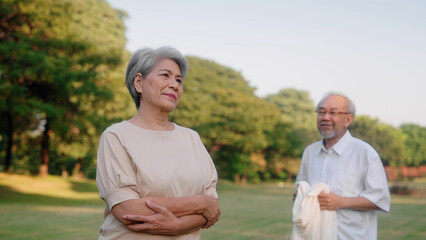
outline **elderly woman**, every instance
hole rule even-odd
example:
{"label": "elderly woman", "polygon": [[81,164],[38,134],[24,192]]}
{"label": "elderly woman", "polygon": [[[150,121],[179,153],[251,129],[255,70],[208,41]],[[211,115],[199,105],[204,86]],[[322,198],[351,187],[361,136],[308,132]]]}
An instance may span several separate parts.
{"label": "elderly woman", "polygon": [[126,74],[126,84],[138,110],[137,114],[131,119],[117,123],[107,128],[102,135],[98,149],[97,170],[97,180],[100,196],[106,203],[104,221],[100,229],[100,239],[200,239],[200,229],[209,227],[218,221],[220,210],[218,206],[216,189],[217,171],[197,132],[168,121],[168,114],[178,106],[183,91],[182,84],[188,70],[188,62],[176,49],[164,47],[156,49],[144,48],[136,51],[129,61]]}

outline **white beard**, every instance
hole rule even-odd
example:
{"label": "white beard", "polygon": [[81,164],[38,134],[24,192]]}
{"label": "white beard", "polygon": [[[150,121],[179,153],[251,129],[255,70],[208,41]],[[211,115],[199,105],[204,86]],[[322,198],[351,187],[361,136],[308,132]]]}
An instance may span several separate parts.
{"label": "white beard", "polygon": [[320,133],[324,140],[325,139],[330,139],[334,137],[335,137],[336,133],[335,130],[332,130],[332,131],[328,133],[323,133],[325,132],[320,131]]}

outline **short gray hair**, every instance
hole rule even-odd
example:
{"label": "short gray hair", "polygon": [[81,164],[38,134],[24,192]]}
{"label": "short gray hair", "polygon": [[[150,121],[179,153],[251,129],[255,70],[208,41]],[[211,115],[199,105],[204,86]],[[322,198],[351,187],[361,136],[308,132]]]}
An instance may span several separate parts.
{"label": "short gray hair", "polygon": [[351,114],[355,117],[356,108],[355,105],[352,100],[348,98],[345,94],[338,92],[327,92],[322,98],[317,105],[316,108],[317,111],[321,108],[324,102],[328,97],[333,96],[340,96],[344,98],[345,100],[345,110],[346,112]]}
{"label": "short gray hair", "polygon": [[171,47],[164,46],[156,49],[148,48],[141,48],[134,52],[132,56],[129,61],[126,72],[126,79],[125,79],[127,87],[136,105],[137,110],[139,107],[141,94],[137,92],[136,88],[134,86],[134,79],[136,74],[140,73],[143,78],[147,77],[151,71],[155,68],[159,61],[166,59],[170,59],[174,61],[178,65],[181,72],[182,78],[184,79],[188,72],[188,63],[184,56],[177,50]]}

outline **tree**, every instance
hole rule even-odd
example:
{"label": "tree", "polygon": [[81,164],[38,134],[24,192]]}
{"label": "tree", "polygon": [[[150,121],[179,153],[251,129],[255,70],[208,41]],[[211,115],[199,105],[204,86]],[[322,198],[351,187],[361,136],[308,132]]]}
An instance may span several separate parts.
{"label": "tree", "polygon": [[232,179],[245,179],[253,175],[258,169],[259,158],[251,156],[255,152],[266,147],[266,137],[263,131],[272,129],[278,119],[278,111],[275,106],[254,95],[254,88],[249,86],[247,81],[238,72],[210,61],[194,57],[187,57],[191,68],[184,82],[184,92],[180,105],[177,110],[172,113],[170,119],[182,125],[192,128],[201,134],[202,139],[208,150],[214,157],[219,172],[222,176]]}
{"label": "tree", "polygon": [[12,163],[12,148],[15,142],[15,136],[23,131],[24,126],[29,125],[30,119],[27,113],[31,110],[28,104],[28,99],[26,99],[27,89],[23,84],[24,80],[22,73],[24,66],[19,66],[23,52],[28,48],[28,44],[21,39],[27,39],[26,34],[20,30],[26,28],[31,18],[30,14],[21,12],[17,1],[1,1],[0,4],[0,77],[0,131],[6,140],[5,149],[5,156],[4,171],[8,172]]}
{"label": "tree", "polygon": [[300,163],[300,157],[303,151],[302,146],[302,141],[295,131],[292,124],[278,122],[275,126],[273,130],[267,131],[266,132],[268,144],[264,150],[265,156],[267,163],[267,168],[274,178],[282,178],[283,171],[287,172],[286,176],[288,181],[295,175],[297,174]]}
{"label": "tree", "polygon": [[407,163],[408,157],[404,144],[406,140],[406,137],[401,130],[395,128],[390,125],[379,122],[379,120],[371,118],[367,116],[357,116],[349,128],[352,135],[365,141],[371,145],[379,154],[384,165],[397,166],[401,166]]}
{"label": "tree", "polygon": [[[213,97],[217,107],[212,111],[211,122],[208,123],[209,129],[199,129],[210,144],[211,150],[216,149],[224,151],[228,155],[230,159],[222,158],[222,169],[233,169],[233,178],[237,180],[241,178],[244,182],[247,177],[254,176],[259,165],[255,164],[251,155],[267,146],[265,131],[272,129],[278,119],[278,112],[275,107],[267,102],[252,95],[248,95],[231,89],[222,89],[214,92]],[[232,178],[229,171],[227,177]],[[225,156],[222,151],[221,156]],[[228,161],[232,159],[232,162]]]}
{"label": "tree", "polygon": [[254,95],[254,88],[250,87],[242,75],[234,70],[211,61],[192,56],[186,56],[189,64],[189,71],[183,83],[184,92],[178,109],[171,114],[170,119],[176,121],[185,126],[195,126],[202,125],[209,121],[213,111],[217,106],[215,101],[213,92],[219,89],[230,89],[250,95]]}
{"label": "tree", "polygon": [[405,147],[407,151],[409,157],[406,165],[415,166],[426,165],[426,128],[418,125],[412,124],[403,124],[400,128],[406,136]]}
{"label": "tree", "polygon": [[[35,116],[41,116],[44,121],[42,125],[37,127],[41,130],[40,146],[42,163],[40,169],[40,175],[47,175],[52,140],[55,139],[55,149],[59,146],[58,142],[68,144],[72,142],[84,141],[85,136],[96,134],[97,126],[106,121],[105,110],[99,111],[94,109],[101,107],[113,97],[109,84],[112,79],[104,75],[120,65],[122,60],[125,41],[124,32],[124,24],[119,14],[104,1],[69,1],[38,0],[26,1],[16,1],[10,0],[1,2],[8,11],[7,18],[16,20],[13,27],[6,25],[5,35],[0,45],[2,80],[1,86],[2,96],[7,96],[1,101],[10,107],[5,111],[13,113],[18,112],[27,119],[34,121]],[[15,97],[13,93],[19,90],[22,95]],[[92,14],[95,9],[97,14]],[[16,119],[15,114],[11,118]]]}
{"label": "tree", "polygon": [[[125,50],[125,43],[126,43],[124,22],[123,21],[127,14],[120,10],[113,9],[106,1],[86,0],[73,0],[73,12],[72,16],[73,20],[70,24],[70,32],[75,33],[76,41],[83,41],[89,43],[88,55],[92,54],[92,58],[97,59],[99,63],[96,68],[96,78],[92,80],[99,89],[108,90],[108,96],[95,96],[91,93],[80,99],[80,109],[86,113],[83,115],[74,115],[74,119],[76,123],[72,129],[74,133],[72,140],[66,143],[63,141],[54,141],[59,144],[55,147],[59,155],[66,155],[69,163],[81,165],[81,170],[91,177],[95,177],[96,157],[96,147],[101,133],[106,127],[115,122],[128,118],[136,112],[133,102],[127,89],[125,83],[125,71],[128,59],[130,58],[130,53]],[[74,171],[74,174],[80,175],[81,173]]]}
{"label": "tree", "polygon": [[313,142],[319,140],[319,135],[316,129],[316,121],[315,108],[313,103],[309,96],[309,92],[293,89],[282,89],[276,94],[271,94],[266,97],[267,101],[276,105],[280,112],[280,120],[272,131],[267,131],[268,141],[268,147],[264,150],[268,164],[268,170],[276,177],[280,177],[285,170],[288,181],[297,174],[301,158],[304,148]]}
{"label": "tree", "polygon": [[280,119],[281,123],[291,125],[293,131],[292,136],[299,138],[302,144],[298,146],[298,155],[301,156],[303,149],[313,142],[318,141],[320,137],[316,128],[316,120],[315,107],[313,102],[310,98],[308,92],[301,90],[293,89],[282,89],[276,94],[267,95],[266,100],[276,105],[281,112]]}

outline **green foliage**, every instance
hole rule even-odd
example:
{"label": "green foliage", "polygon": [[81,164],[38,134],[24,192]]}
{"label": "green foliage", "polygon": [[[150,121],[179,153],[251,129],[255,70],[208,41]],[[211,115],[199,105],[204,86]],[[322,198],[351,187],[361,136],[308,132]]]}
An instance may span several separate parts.
{"label": "green foliage", "polygon": [[[12,129],[11,133],[1,129],[13,145],[21,141],[12,139],[14,135],[25,140],[32,130],[32,137],[43,136],[40,147],[43,163],[47,165],[50,155],[60,163],[64,155],[75,158],[86,158],[95,156],[93,146],[97,140],[100,129],[110,123],[107,114],[117,112],[117,107],[105,107],[113,98],[116,88],[114,71],[120,71],[125,54],[124,13],[114,10],[104,1],[93,0],[83,1],[63,1],[45,0],[13,1],[1,1],[2,16],[1,22],[8,22],[1,25],[0,47],[0,67],[1,75],[0,90],[1,122],[6,123],[6,129]],[[60,167],[55,162],[49,165]],[[55,168],[51,173],[61,171]],[[94,163],[92,158],[87,164]],[[70,151],[71,144],[74,150]]]}
{"label": "green foliage", "polygon": [[207,138],[212,147],[231,146],[244,153],[248,153],[266,147],[266,138],[263,131],[272,128],[278,116],[275,107],[261,100],[252,95],[250,95],[230,89],[219,89],[213,92],[212,96],[215,107],[211,110],[211,115],[207,124],[210,128],[206,129],[201,125],[198,129],[206,139]]}
{"label": "green foliage", "polygon": [[268,170],[275,176],[280,178],[285,174],[289,179],[297,174],[300,163],[300,159],[302,155],[304,148],[313,142],[319,140],[319,136],[316,127],[316,121],[315,108],[313,103],[309,96],[309,92],[293,89],[282,89],[276,94],[267,95],[266,100],[276,105],[280,112],[280,120],[272,130],[266,132],[268,141],[268,145],[264,150],[268,165]]}
{"label": "green foliage", "polygon": [[361,139],[373,146],[380,156],[382,161],[384,165],[397,166],[402,166],[407,162],[409,157],[406,152],[405,143],[406,137],[400,129],[397,129],[388,124],[380,123],[378,119],[373,119],[367,116],[357,116],[354,121],[349,128],[350,131],[353,136]]}
{"label": "green foliage", "polygon": [[230,179],[246,176],[255,178],[256,167],[250,160],[251,153],[266,147],[267,143],[265,131],[271,130],[277,121],[279,113],[275,106],[254,95],[254,90],[238,72],[210,61],[194,57],[187,57],[190,65],[190,70],[184,82],[184,93],[180,105],[176,111],[171,114],[170,119],[180,124],[194,129],[200,134],[208,150],[213,155],[221,175]]}
{"label": "green foliage", "polygon": [[[41,158],[52,174],[61,174],[65,169],[69,175],[79,170],[74,167],[78,161],[86,176],[95,177],[96,149],[100,134],[108,125],[129,118],[137,112],[124,83],[126,64],[131,55],[125,50],[124,19],[127,14],[114,9],[104,0],[2,0],[0,4],[0,157],[5,158],[4,169],[11,167],[14,172],[37,174]],[[240,180],[259,181],[263,179],[291,179],[297,172],[302,152],[307,145],[320,139],[316,126],[315,107],[306,90],[284,89],[265,98],[259,98],[240,72],[208,60],[189,55],[188,60],[190,68],[184,83],[184,91],[179,108],[170,115],[170,120],[197,131],[214,159],[221,177]],[[415,166],[426,164],[425,128],[416,125],[406,124],[397,129],[367,117],[358,117],[351,127],[352,134],[370,143],[378,151],[386,165],[410,165]]]}
{"label": "green foliage", "polygon": [[278,93],[269,95],[266,98],[267,101],[275,104],[279,109],[281,113],[281,121],[285,123],[290,123],[297,127],[304,127],[308,129],[312,129],[316,127],[316,122],[315,107],[307,91],[299,90],[289,88],[291,89],[281,89]]}
{"label": "green foliage", "polygon": [[213,157],[216,159],[220,159],[220,161],[216,161],[216,168],[217,168],[221,178],[225,178],[232,179],[235,177],[239,178],[240,176],[245,175],[251,172],[253,166],[248,155],[242,154],[237,151],[233,151],[233,149],[229,149],[225,147],[221,147],[220,151],[216,151]]}
{"label": "green foliage", "polygon": [[281,113],[280,121],[285,125],[286,124],[290,126],[291,131],[289,142],[296,142],[300,141],[300,145],[296,146],[293,143],[294,153],[290,156],[301,156],[303,149],[313,142],[318,141],[320,137],[316,128],[316,122],[315,107],[313,102],[310,98],[308,92],[302,90],[290,89],[282,89],[276,94],[267,95],[266,100],[276,105]]}
{"label": "green foliage", "polygon": [[405,146],[409,157],[405,165],[415,166],[426,165],[426,128],[413,124],[403,124],[400,128],[406,136]]}
{"label": "green foliage", "polygon": [[187,59],[190,66],[188,74],[184,81],[183,87],[184,91],[180,104],[177,110],[170,115],[170,119],[177,122],[182,125],[191,127],[196,126],[203,125],[209,122],[215,108],[220,107],[215,101],[220,93],[216,91],[232,89],[232,90],[252,96],[254,95],[254,89],[249,86],[247,81],[241,76],[241,74],[229,68],[204,59],[188,56]]}

